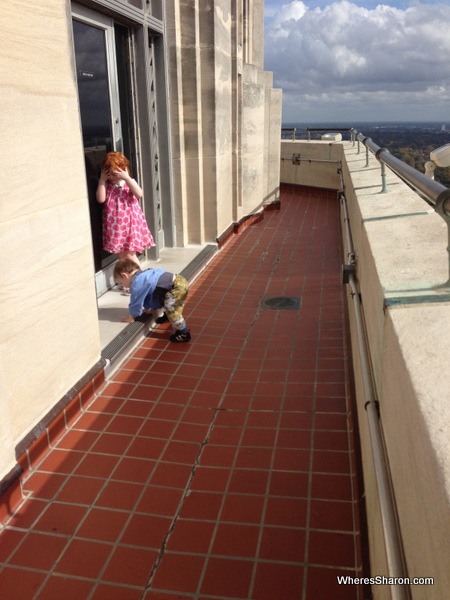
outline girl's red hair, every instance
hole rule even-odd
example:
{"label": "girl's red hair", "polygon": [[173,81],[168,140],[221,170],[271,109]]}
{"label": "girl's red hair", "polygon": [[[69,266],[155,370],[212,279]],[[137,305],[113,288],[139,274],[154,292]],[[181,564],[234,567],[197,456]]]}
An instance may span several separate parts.
{"label": "girl's red hair", "polygon": [[108,152],[103,160],[101,167],[102,171],[111,171],[120,170],[125,171],[125,170],[129,171],[129,160],[120,152]]}

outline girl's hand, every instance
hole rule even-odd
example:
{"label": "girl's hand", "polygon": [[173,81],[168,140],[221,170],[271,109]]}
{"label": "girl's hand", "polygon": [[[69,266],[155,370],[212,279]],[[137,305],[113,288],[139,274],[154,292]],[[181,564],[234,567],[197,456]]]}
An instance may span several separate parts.
{"label": "girl's hand", "polygon": [[123,171],[123,170],[118,169],[114,171],[111,171],[110,176],[112,176],[114,180],[122,180],[129,181],[130,179],[129,173],[127,171]]}

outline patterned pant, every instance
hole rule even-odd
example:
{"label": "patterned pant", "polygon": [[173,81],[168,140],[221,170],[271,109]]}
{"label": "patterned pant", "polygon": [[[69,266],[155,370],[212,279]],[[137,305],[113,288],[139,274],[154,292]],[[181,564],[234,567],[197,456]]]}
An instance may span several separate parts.
{"label": "patterned pant", "polygon": [[167,292],[164,299],[164,310],[174,330],[181,330],[186,327],[186,323],[182,315],[184,304],[188,294],[188,288],[189,286],[187,280],[179,274],[175,276],[173,283],[173,289]]}

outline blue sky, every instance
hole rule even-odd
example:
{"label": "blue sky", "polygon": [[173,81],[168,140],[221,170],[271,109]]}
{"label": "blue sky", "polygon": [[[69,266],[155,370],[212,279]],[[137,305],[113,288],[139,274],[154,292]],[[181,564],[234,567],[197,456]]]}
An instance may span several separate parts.
{"label": "blue sky", "polygon": [[366,121],[439,121],[450,123],[450,0],[335,0],[265,0],[265,69],[274,73],[274,86],[283,89],[283,122],[343,122],[348,123]]}

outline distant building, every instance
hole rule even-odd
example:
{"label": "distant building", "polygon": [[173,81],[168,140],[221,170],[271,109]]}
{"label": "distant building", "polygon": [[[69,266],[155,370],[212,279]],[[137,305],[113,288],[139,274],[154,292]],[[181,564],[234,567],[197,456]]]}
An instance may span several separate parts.
{"label": "distant building", "polygon": [[447,125],[443,124],[441,126],[441,132],[445,132],[446,130],[446,126]]}
{"label": "distant building", "polygon": [[197,3],[173,0],[80,0],[79,4],[60,0],[1,2],[0,15],[2,34],[0,40],[2,155],[5,184],[0,216],[0,247],[3,264],[1,292],[2,326],[0,369],[0,483],[5,488],[18,471],[17,460],[79,390],[96,384],[102,373],[96,296],[112,284],[111,269],[115,258],[101,250],[101,207],[94,201],[100,163],[107,150],[120,149],[131,159],[132,171],[144,189],[144,210],[157,245],[147,256],[156,259],[162,248],[216,242],[234,223],[278,197],[281,114],[281,91],[272,89],[272,75],[263,70],[263,0]]}

